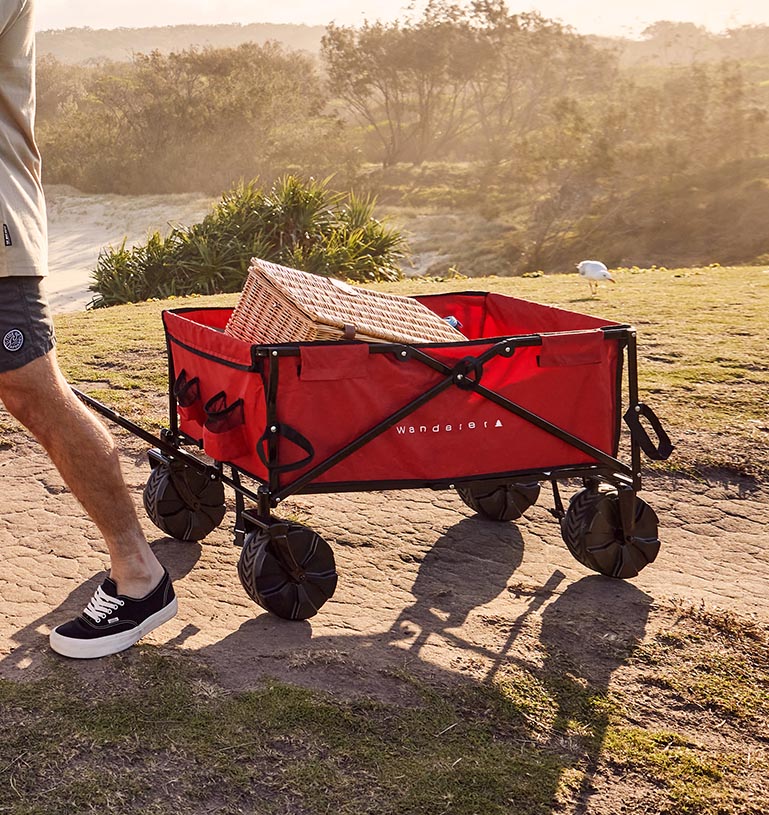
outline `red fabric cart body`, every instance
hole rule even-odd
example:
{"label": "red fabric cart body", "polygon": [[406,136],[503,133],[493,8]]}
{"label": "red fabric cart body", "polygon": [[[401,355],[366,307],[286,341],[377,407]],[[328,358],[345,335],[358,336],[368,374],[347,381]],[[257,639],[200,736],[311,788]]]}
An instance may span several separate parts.
{"label": "red fabric cart body", "polygon": [[[392,425],[302,486],[302,490],[406,485],[583,467],[602,463],[593,449],[616,459],[621,410],[622,333],[605,330],[622,327],[615,323],[498,294],[465,292],[423,296],[416,299],[441,316],[457,317],[467,342],[410,346],[348,342],[321,342],[274,346],[253,346],[223,334],[231,309],[184,309],[164,312],[171,378],[179,388],[196,379],[195,398],[179,408],[179,430],[193,439],[201,440],[206,453],[282,490],[384,422]],[[507,401],[564,431],[556,434],[505,407]],[[393,422],[394,415],[432,390],[435,396]],[[561,437],[566,433],[583,442],[576,445]]]}

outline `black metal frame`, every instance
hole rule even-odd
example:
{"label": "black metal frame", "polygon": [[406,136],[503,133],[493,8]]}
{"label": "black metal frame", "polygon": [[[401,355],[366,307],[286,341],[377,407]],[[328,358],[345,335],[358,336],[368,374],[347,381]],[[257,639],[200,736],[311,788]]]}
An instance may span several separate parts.
{"label": "black metal frame", "polygon": [[[376,424],[286,486],[280,487],[279,474],[287,469],[277,464],[279,357],[300,355],[302,343],[252,347],[252,364],[243,370],[261,375],[265,383],[267,453],[264,457],[268,472],[267,482],[253,474],[222,462],[210,463],[183,449],[183,445],[200,445],[182,433],[178,427],[173,358],[168,337],[168,381],[169,427],[157,437],[94,399],[75,389],[79,398],[102,415],[155,447],[149,454],[153,467],[165,458],[178,460],[231,487],[236,494],[236,517],[235,542],[242,545],[245,534],[252,527],[268,528],[275,522],[271,510],[292,494],[410,488],[447,489],[462,483],[526,481],[550,481],[553,487],[556,517],[563,518],[564,511],[557,486],[558,479],[582,478],[587,484],[592,480],[608,481],[618,489],[626,536],[632,533],[632,512],[635,493],[641,489],[641,440],[652,444],[648,438],[640,439],[643,429],[630,424],[630,465],[618,460],[621,418],[618,408],[613,457],[481,384],[483,365],[496,356],[512,356],[518,348],[542,345],[542,335],[531,334],[504,338],[474,340],[467,343],[468,355],[451,367],[431,357],[418,347],[388,343],[370,344],[369,353],[390,353],[398,360],[419,362],[441,374],[444,378],[428,390]],[[452,479],[349,482],[312,484],[315,479],[451,386],[472,390],[506,410],[596,459],[598,464],[558,466],[545,470],[521,470]],[[616,396],[618,407],[622,404],[624,355],[627,350],[627,375],[629,415],[649,410],[638,401],[636,330],[628,325],[602,327],[605,339],[618,341]],[[255,491],[246,487],[241,479],[242,474],[259,483]],[[474,346],[488,346],[490,341],[494,344],[475,357],[470,354]],[[245,498],[255,502],[255,510],[245,508]]]}

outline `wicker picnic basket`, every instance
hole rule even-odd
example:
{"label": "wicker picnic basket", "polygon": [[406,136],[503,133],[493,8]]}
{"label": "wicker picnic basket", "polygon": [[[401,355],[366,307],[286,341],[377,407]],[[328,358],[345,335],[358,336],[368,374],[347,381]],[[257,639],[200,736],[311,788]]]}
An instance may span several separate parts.
{"label": "wicker picnic basket", "polygon": [[373,342],[423,343],[428,342],[461,342],[466,338],[439,316],[412,298],[367,290],[333,279],[292,269],[254,258],[242,293],[225,329],[225,333],[248,342],[262,344],[324,340],[352,339]]}

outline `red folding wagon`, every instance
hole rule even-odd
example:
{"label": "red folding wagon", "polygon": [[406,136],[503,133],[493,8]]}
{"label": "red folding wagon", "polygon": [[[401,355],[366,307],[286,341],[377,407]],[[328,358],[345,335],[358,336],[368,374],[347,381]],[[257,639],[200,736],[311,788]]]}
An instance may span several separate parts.
{"label": "red folding wagon", "polygon": [[[201,540],[221,523],[225,514],[225,484],[235,491],[235,541],[242,549],[237,572],[248,595],[264,608],[282,618],[303,619],[314,615],[337,587],[333,549],[311,528],[275,516],[280,503],[293,494],[422,488],[451,489],[480,516],[499,521],[516,520],[538,499],[542,482],[552,484],[554,509],[565,543],[580,564],[611,577],[630,578],[655,559],[660,546],[657,516],[641,497],[641,450],[654,459],[667,459],[673,447],[653,411],[638,400],[636,331],[630,326],[486,291],[427,295],[413,298],[432,312],[461,324],[463,341],[421,343],[326,341],[253,344],[225,333],[232,308],[180,308],[163,312],[169,367],[169,426],[158,439],[87,396],[78,394],[101,413],[153,444],[144,501],[149,517],[165,534],[187,541]],[[582,486],[564,508],[557,482],[581,478]]]}

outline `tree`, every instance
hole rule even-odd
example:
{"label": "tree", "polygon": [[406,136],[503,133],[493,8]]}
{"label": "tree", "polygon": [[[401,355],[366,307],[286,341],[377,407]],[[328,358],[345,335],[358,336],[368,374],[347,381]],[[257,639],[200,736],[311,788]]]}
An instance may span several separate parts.
{"label": "tree", "polygon": [[703,27],[690,22],[658,21],[648,26],[643,30],[642,35],[646,41],[656,49],[658,61],[668,64],[691,64],[718,53],[717,38]]}
{"label": "tree", "polygon": [[611,52],[599,50],[569,29],[536,13],[510,14],[502,0],[487,0],[474,4],[472,15],[478,34],[478,68],[471,80],[473,108],[485,146],[484,159],[493,163],[508,160],[516,153],[518,140],[547,124],[549,103],[560,98],[599,93],[606,90],[616,73],[616,60]]}
{"label": "tree", "polygon": [[305,55],[286,52],[276,44],[247,44],[227,49],[195,49],[164,55],[158,52],[136,55],[131,63],[93,68],[85,75],[80,93],[72,94],[55,119],[41,122],[40,137],[48,180],[69,183],[87,191],[106,190],[129,192],[200,191],[218,192],[244,177],[274,177],[288,166],[304,164],[305,171],[326,174],[344,153],[336,119],[324,113],[326,97],[313,60]]}
{"label": "tree", "polygon": [[331,89],[374,134],[379,141],[383,167],[399,161],[418,163],[448,147],[468,125],[468,97],[471,78],[478,69],[474,56],[475,36],[468,26],[431,2],[421,19],[413,25],[366,23],[359,29],[331,24],[322,40],[322,50]]}
{"label": "tree", "polygon": [[379,139],[383,166],[404,160],[421,161],[469,151],[487,161],[497,162],[509,156],[518,138],[540,126],[544,118],[543,100],[573,93],[600,90],[613,75],[614,57],[606,51],[599,51],[569,29],[536,13],[510,14],[503,0],[481,0],[465,7],[441,0],[431,0],[420,19],[410,23],[366,24],[361,28],[329,26],[321,46],[332,90]]}

